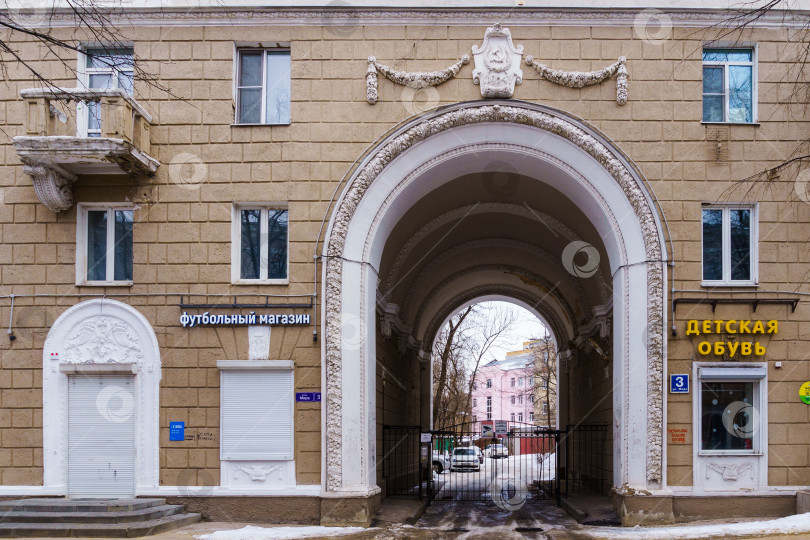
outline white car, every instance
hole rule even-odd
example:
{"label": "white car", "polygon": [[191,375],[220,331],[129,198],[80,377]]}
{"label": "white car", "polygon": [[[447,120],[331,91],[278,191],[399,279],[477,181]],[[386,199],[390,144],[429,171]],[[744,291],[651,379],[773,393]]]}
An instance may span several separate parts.
{"label": "white car", "polygon": [[486,451],[487,456],[494,459],[499,458],[506,458],[509,454],[508,449],[504,445],[500,444],[492,444],[487,446]]}
{"label": "white car", "polygon": [[437,451],[434,451],[432,457],[432,468],[437,474],[441,474],[449,468],[449,458],[445,453],[441,453]]}
{"label": "white car", "polygon": [[480,463],[476,447],[460,447],[454,449],[451,458],[451,471],[462,470],[471,470],[480,471]]}

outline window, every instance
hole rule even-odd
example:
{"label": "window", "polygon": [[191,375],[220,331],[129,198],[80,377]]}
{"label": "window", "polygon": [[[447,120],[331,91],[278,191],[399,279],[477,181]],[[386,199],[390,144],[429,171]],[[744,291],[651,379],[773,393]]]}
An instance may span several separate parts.
{"label": "window", "polygon": [[515,378],[511,378],[510,382],[510,386],[513,387],[517,386],[516,385],[516,380]]}
{"label": "window", "polygon": [[475,422],[477,422],[477,416],[475,415],[472,416],[472,421]]}
{"label": "window", "polygon": [[487,379],[486,382],[486,388],[491,388],[492,386],[492,381],[491,379]]}
{"label": "window", "polygon": [[718,49],[703,49],[703,122],[718,123],[755,123],[756,87],[755,57],[753,48],[739,49]]}
{"label": "window", "polygon": [[511,403],[513,406],[516,402],[516,400],[515,396],[511,396]]}
{"label": "window", "polygon": [[542,414],[547,415],[548,413],[548,403],[543,403],[542,406]]}
{"label": "window", "polygon": [[232,281],[250,283],[286,283],[288,279],[288,210],[270,207],[244,205],[235,207],[232,232]]}
{"label": "window", "polygon": [[221,371],[221,407],[220,452],[222,460],[293,460],[293,412],[294,394],[292,361],[226,361],[217,364]]}
{"label": "window", "polygon": [[530,422],[534,422],[535,418],[534,416],[534,412],[530,412],[529,414],[529,418]]}
{"label": "window", "polygon": [[511,413],[510,418],[513,423],[515,420],[515,413]]}
{"label": "window", "polygon": [[475,407],[477,406],[477,398],[473,398],[472,402],[472,406]]}
{"label": "window", "polygon": [[518,397],[518,404],[521,405],[523,404],[523,396],[521,395],[519,396]]}
{"label": "window", "polygon": [[534,393],[530,393],[529,396],[530,403],[532,403],[532,405],[535,401],[535,397]]}
{"label": "window", "polygon": [[477,390],[477,384],[478,383],[474,382],[472,388],[473,390]]}
{"label": "window", "polygon": [[755,206],[704,206],[702,213],[702,245],[703,285],[726,285],[755,284],[757,280],[756,251],[757,219]]}
{"label": "window", "polygon": [[[99,90],[120,89],[131,95],[133,91],[134,56],[132,48],[103,48],[87,48],[80,59],[80,67],[79,78],[80,84],[89,89]],[[100,107],[99,103],[80,104],[78,128],[80,136],[101,137],[101,120],[99,111]]]}
{"label": "window", "polygon": [[[491,420],[492,418],[492,399],[489,395],[486,399],[486,416],[487,420]],[[489,384],[489,379],[488,382]]]}
{"label": "window", "polygon": [[519,387],[523,387],[524,382],[524,378],[523,377],[519,377],[518,380],[518,385]]}
{"label": "window", "polygon": [[521,422],[523,421],[523,413],[518,413],[517,418],[518,421]]}
{"label": "window", "polygon": [[767,371],[763,364],[744,367],[737,366],[729,367],[699,367],[700,384],[698,400],[700,429],[699,452],[705,454],[755,454],[761,452],[761,440],[760,427],[765,425],[762,399]]}
{"label": "window", "polygon": [[541,379],[540,381],[539,388],[542,390],[547,390],[547,380],[545,379]]}
{"label": "window", "polygon": [[105,207],[79,205],[77,227],[77,270],[76,283],[94,285],[132,284],[133,276],[133,236],[134,212],[131,208],[104,206]]}
{"label": "window", "polygon": [[237,124],[290,124],[290,100],[291,58],[289,49],[240,49],[238,52],[237,67],[236,96]]}
{"label": "window", "polygon": [[532,376],[528,378],[528,382],[527,384],[530,388],[534,386],[534,377]]}

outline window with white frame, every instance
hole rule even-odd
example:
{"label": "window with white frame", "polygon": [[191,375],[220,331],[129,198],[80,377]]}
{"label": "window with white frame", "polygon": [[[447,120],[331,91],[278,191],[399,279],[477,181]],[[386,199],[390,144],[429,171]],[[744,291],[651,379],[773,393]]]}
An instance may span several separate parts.
{"label": "window with white frame", "polygon": [[472,402],[472,406],[475,407],[477,406],[477,398],[473,398]]}
{"label": "window with white frame", "polygon": [[521,422],[522,422],[524,417],[523,414],[524,413],[518,413],[517,418],[518,421]]}
{"label": "window with white frame", "polygon": [[489,397],[486,397],[486,419],[491,421],[492,417],[492,400],[491,396],[487,396]]}
{"label": "window with white frame", "polygon": [[534,422],[535,418],[534,416],[534,412],[529,412],[529,418],[530,422]]}
{"label": "window with white frame", "polygon": [[757,280],[757,210],[755,205],[705,205],[702,210],[702,280],[704,285],[728,285],[755,284]]}
{"label": "window with white frame", "polygon": [[510,418],[510,420],[514,422],[515,420],[515,413],[511,413]]}
{"label": "window with white frame", "polygon": [[[82,87],[92,90],[101,90],[120,89],[132,96],[133,90],[134,68],[134,54],[132,48],[87,47],[83,50],[80,59],[79,82]],[[101,137],[101,129],[100,104],[95,102],[80,105],[78,128],[80,136]]]}
{"label": "window with white frame", "polygon": [[544,403],[546,402],[542,403],[542,414],[547,415],[548,413],[548,403]]}
{"label": "window with white frame", "polygon": [[524,379],[523,377],[519,377],[518,380],[518,385],[519,387],[523,387],[524,383]]}
{"label": "window with white frame", "polygon": [[[219,361],[221,375],[220,436],[220,452],[222,460],[292,460],[294,436],[293,424],[294,380],[292,362],[276,361]],[[254,363],[255,369],[249,366]]]}
{"label": "window with white frame", "polygon": [[511,396],[511,403],[513,406],[516,402],[516,398],[513,394],[513,396]]}
{"label": "window with white frame", "polygon": [[492,381],[491,379],[487,379],[486,382],[486,386],[487,388],[491,388],[492,386]]}
{"label": "window with white frame", "polygon": [[745,366],[733,365],[725,367],[698,367],[699,389],[696,398],[699,415],[699,432],[698,451],[702,454],[759,454],[762,450],[761,428],[768,422],[763,411],[763,401],[766,394],[766,382],[767,368],[762,364]]}
{"label": "window with white frame", "polygon": [[77,212],[77,242],[76,283],[88,285],[98,284],[102,285],[131,284],[133,279],[133,245],[134,211],[131,207],[106,205],[87,205],[79,204]]}
{"label": "window with white frame", "polygon": [[274,206],[245,204],[234,206],[232,234],[232,282],[237,283],[286,283],[288,279],[288,239],[289,217],[287,209]]}
{"label": "window with white frame", "polygon": [[236,97],[236,124],[290,124],[290,100],[291,58],[289,49],[263,49],[243,48],[237,50]]}
{"label": "window with white frame", "polygon": [[521,395],[519,396],[518,397],[518,404],[521,405],[523,404],[523,396]]}
{"label": "window with white frame", "polygon": [[516,385],[516,380],[515,378],[511,378],[510,381],[510,385],[511,387],[515,387]]}
{"label": "window with white frame", "polygon": [[754,48],[704,48],[703,53],[703,123],[754,123],[756,119],[756,85],[755,52]]}

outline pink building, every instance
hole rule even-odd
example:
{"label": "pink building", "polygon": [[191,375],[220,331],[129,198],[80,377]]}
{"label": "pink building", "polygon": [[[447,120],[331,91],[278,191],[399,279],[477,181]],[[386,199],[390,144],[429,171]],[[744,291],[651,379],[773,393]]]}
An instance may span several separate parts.
{"label": "pink building", "polygon": [[534,355],[524,350],[507,353],[506,359],[498,361],[494,360],[480,368],[476,376],[472,394],[472,413],[474,421],[491,420],[506,420],[530,423],[534,423]]}

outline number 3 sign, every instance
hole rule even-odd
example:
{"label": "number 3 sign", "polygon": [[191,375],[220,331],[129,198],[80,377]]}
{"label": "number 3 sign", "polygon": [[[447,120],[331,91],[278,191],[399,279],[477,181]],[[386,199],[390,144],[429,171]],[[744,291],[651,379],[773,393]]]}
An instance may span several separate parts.
{"label": "number 3 sign", "polygon": [[670,393],[689,393],[689,374],[671,374],[670,377],[671,386],[670,384]]}

